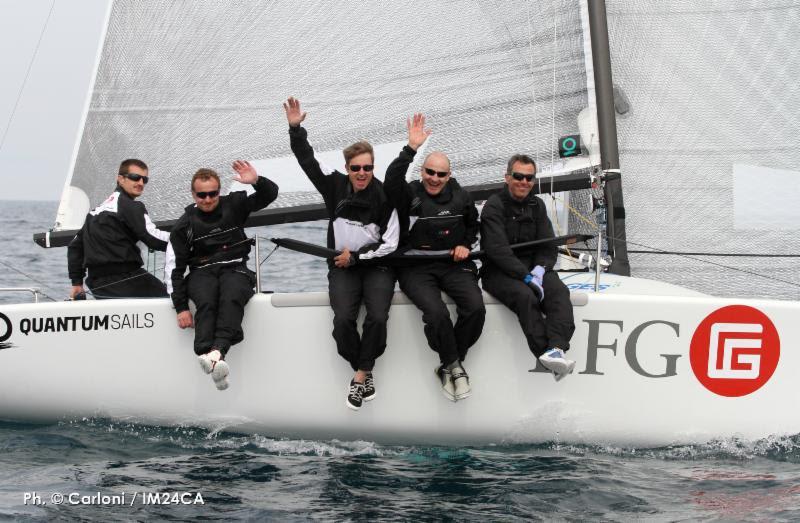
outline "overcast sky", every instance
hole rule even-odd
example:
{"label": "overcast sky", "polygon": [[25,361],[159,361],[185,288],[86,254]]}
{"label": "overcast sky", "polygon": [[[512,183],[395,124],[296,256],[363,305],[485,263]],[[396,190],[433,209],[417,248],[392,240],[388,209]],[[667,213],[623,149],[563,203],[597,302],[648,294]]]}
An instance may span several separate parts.
{"label": "overcast sky", "polygon": [[31,200],[58,200],[69,171],[87,101],[106,16],[111,0],[0,0],[0,141],[0,178],[3,183],[0,199]]}

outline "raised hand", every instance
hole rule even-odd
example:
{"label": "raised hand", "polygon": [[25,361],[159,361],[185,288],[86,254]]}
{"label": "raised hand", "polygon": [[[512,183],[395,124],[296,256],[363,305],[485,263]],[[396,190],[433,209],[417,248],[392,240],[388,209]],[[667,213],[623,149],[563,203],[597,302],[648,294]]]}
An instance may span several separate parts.
{"label": "raised hand", "polygon": [[432,131],[425,128],[425,116],[421,113],[417,113],[411,118],[407,119],[408,138],[409,142],[408,144],[412,149],[417,150],[427,139],[431,135]]}
{"label": "raised hand", "polygon": [[258,178],[257,170],[247,161],[237,160],[232,163],[233,170],[238,174],[233,177],[235,181],[245,184],[255,184]]}
{"label": "raised hand", "polygon": [[287,101],[283,103],[283,105],[286,115],[290,127],[297,127],[303,122],[307,114],[301,110],[300,101],[290,96]]}

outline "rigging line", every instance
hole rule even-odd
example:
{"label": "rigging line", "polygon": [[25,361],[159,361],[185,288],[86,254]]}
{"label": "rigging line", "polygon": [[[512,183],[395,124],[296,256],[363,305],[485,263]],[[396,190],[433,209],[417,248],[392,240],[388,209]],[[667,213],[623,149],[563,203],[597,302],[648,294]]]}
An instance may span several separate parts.
{"label": "rigging line", "polygon": [[[656,251],[650,250],[629,250],[628,253],[641,254],[672,255],[682,256],[680,255],[699,256],[722,257],[766,258],[800,258],[800,254],[762,254],[740,253],[723,253],[701,252],[691,252],[669,251],[660,250]],[[583,248],[577,248],[573,250],[591,252],[593,249]]]}
{"label": "rigging line", "polygon": [[[714,254],[696,253],[684,253],[674,252],[669,254],[671,254],[702,263],[734,271],[757,276],[762,278],[787,284],[793,286],[800,287],[800,284],[746,269],[733,267],[700,258],[694,256],[715,256]],[[626,239],[607,236],[607,237],[622,242],[652,250],[643,252],[649,254],[654,254],[659,253],[666,254],[667,251]],[[597,230],[597,225],[590,222],[576,210],[568,206],[578,217],[586,222]],[[765,257],[800,257],[800,255],[762,255]],[[745,257],[749,255],[739,255],[736,257]],[[576,251],[584,249],[575,248]],[[715,255],[720,257],[720,254]]]}
{"label": "rigging line", "polygon": [[[526,11],[528,27],[529,63],[529,73],[531,77],[531,89],[533,100],[533,134],[534,144],[536,144],[538,136],[537,131],[537,123],[536,108],[537,104],[534,73],[534,60],[533,31],[530,13],[530,6],[531,2],[528,2],[528,8]],[[502,23],[512,49],[523,58],[524,57],[515,44],[515,40],[507,22],[503,19]],[[536,149],[535,156],[535,160],[539,165],[539,156],[538,147],[534,146]],[[497,1],[492,1],[496,11],[500,11]],[[479,10],[481,10],[483,3],[479,0],[477,3]]]}
{"label": "rigging line", "polygon": [[[568,224],[568,217],[567,220],[567,224],[565,224],[565,228],[563,231],[559,218],[559,214],[557,208],[557,200],[554,194],[552,192],[551,194],[553,205],[553,212],[555,219],[555,226],[558,232],[559,236],[567,234]],[[569,245],[565,245],[564,247],[567,253],[571,255],[571,253]],[[569,208],[569,204],[564,204]]]}
{"label": "rigging line", "polygon": [[[552,72],[553,80],[552,89],[551,108],[552,112],[551,117],[551,142],[550,165],[551,174],[555,171],[554,162],[555,155],[554,144],[556,143],[555,134],[555,115],[556,85],[556,56],[558,48],[558,28],[557,24],[558,14],[558,9],[554,7],[554,15],[553,17],[554,23],[553,27],[554,33],[552,59]],[[551,195],[552,192],[554,181],[551,175]]]}
{"label": "rigging line", "polygon": [[[695,257],[691,255],[678,255],[678,256],[695,261],[734,271],[756,276],[766,279],[779,282],[800,288],[800,283],[797,283],[770,276],[746,269],[738,268]],[[660,249],[621,238],[612,237],[615,241],[626,242],[637,246],[660,251]]]}
{"label": "rigging line", "polygon": [[[275,248],[259,263],[259,268],[277,251],[280,246],[276,244]],[[259,237],[257,238],[269,241],[269,238],[265,238]]]}
{"label": "rigging line", "polygon": [[[41,286],[51,290],[52,291],[56,291],[51,287],[43,283],[39,280],[14,267],[0,259],[0,264],[22,275],[36,283]],[[55,302],[59,301],[51,297],[42,291],[38,291],[41,295]]]}
{"label": "rigging line", "polygon": [[50,8],[41,31],[35,48],[27,69],[25,76],[21,85],[7,124],[0,141],[0,151],[3,148],[8,132],[10,128],[23,93],[29,77],[33,64],[35,60],[45,32],[55,5],[56,0],[52,0]]}
{"label": "rigging line", "polygon": [[[536,82],[534,76],[534,56],[533,33],[533,29],[531,19],[531,12],[530,1],[528,4],[528,9],[526,10],[528,26],[529,54],[529,73],[531,81],[531,91],[533,102],[532,106],[533,118],[533,143],[538,145],[538,126],[536,109],[538,104],[536,94]],[[535,161],[539,164],[539,148],[534,144],[535,152]]]}
{"label": "rigging line", "polygon": [[[115,281],[101,286],[97,286],[90,290],[85,291],[89,294],[95,295],[93,291],[108,287],[109,286],[128,281],[144,276],[147,274],[155,275],[145,269],[144,273],[139,274],[120,280]],[[164,270],[165,266],[163,266],[158,269],[160,270]]]}

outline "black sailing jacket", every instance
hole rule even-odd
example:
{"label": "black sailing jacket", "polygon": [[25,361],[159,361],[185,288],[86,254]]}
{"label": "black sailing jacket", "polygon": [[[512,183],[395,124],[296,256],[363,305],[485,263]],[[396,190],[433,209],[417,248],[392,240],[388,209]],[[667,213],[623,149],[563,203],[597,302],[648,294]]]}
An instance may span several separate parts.
{"label": "black sailing jacket", "polygon": [[70,279],[73,285],[82,285],[87,268],[90,275],[96,277],[133,271],[143,266],[140,248],[137,242],[141,242],[151,249],[162,251],[166,250],[169,233],[159,230],[150,219],[144,204],[131,198],[121,187],[117,186],[116,190],[100,205],[88,213],[83,226],[68,246],[68,270]]}
{"label": "black sailing jacket", "polygon": [[[307,131],[301,126],[289,128],[291,148],[299,164],[309,179],[322,196],[329,216],[327,239],[327,247],[341,251],[346,248],[352,253],[354,261],[373,259],[388,255],[397,249],[399,237],[398,215],[385,195],[382,182],[374,177],[366,188],[358,192],[354,192],[348,176],[321,164],[314,155],[314,151],[307,139]],[[329,267],[333,265],[333,260],[328,260]]]}
{"label": "black sailing jacket", "polygon": [[245,235],[243,227],[250,213],[261,209],[273,202],[278,197],[278,186],[273,182],[260,176],[253,186],[256,192],[248,196],[245,191],[237,191],[221,197],[218,206],[210,213],[201,212],[194,203],[186,207],[185,212],[178,220],[170,234],[165,269],[167,288],[177,312],[188,310],[188,297],[186,292],[185,275],[187,266],[194,270],[201,270],[204,266],[224,264],[237,264],[247,262],[250,244]]}
{"label": "black sailing jacket", "polygon": [[481,215],[481,247],[487,253],[482,268],[483,273],[496,270],[501,271],[509,276],[522,280],[534,266],[540,265],[547,270],[552,270],[557,258],[557,247],[553,245],[544,245],[514,252],[509,248],[512,244],[554,237],[552,225],[547,215],[545,204],[541,199],[531,193],[521,202],[512,198],[506,185],[503,189],[489,197],[484,206]]}
{"label": "black sailing jacket", "polygon": [[453,176],[437,196],[429,196],[419,181],[406,182],[405,178],[409,166],[417,152],[406,145],[398,156],[387,169],[384,187],[387,195],[399,212],[401,232],[401,246],[405,249],[412,249],[436,251],[447,250],[459,245],[471,249],[476,242],[479,228],[478,213],[471,195],[459,185]]}

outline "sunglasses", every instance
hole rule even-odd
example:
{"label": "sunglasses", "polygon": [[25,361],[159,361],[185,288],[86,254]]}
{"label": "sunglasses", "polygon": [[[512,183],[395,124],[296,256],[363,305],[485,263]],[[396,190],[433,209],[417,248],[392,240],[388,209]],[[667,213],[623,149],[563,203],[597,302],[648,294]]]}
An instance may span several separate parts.
{"label": "sunglasses", "polygon": [[535,174],[524,174],[515,172],[511,172],[511,177],[515,180],[520,181],[524,180],[528,182],[532,182],[535,178]]}
{"label": "sunglasses", "polygon": [[197,198],[202,200],[207,198],[211,198],[211,199],[215,198],[219,195],[220,191],[219,190],[215,190],[213,191],[209,191],[205,192],[205,191],[196,192],[194,193]]}
{"label": "sunglasses", "polygon": [[134,182],[143,181],[144,184],[147,184],[149,180],[149,176],[129,173],[125,173],[120,175]]}
{"label": "sunglasses", "polygon": [[363,168],[364,172],[369,172],[373,171],[374,167],[375,166],[371,164],[359,165],[355,165],[351,164],[348,168],[353,172],[360,172]]}
{"label": "sunglasses", "polygon": [[424,167],[424,172],[430,176],[434,176],[435,175],[439,177],[439,178],[443,178],[449,175],[449,171],[436,171],[433,169],[426,167]]}

